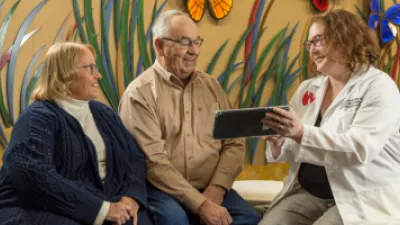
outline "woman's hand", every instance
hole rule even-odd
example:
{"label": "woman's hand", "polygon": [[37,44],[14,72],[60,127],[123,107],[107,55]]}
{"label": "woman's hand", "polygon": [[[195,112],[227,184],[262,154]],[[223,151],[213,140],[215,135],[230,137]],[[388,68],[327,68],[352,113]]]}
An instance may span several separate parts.
{"label": "woman's hand", "polygon": [[281,153],[281,148],[283,144],[285,138],[279,135],[272,135],[270,136],[263,136],[262,138],[270,142],[271,152],[274,158],[274,159],[278,158],[278,157]]}
{"label": "woman's hand", "polygon": [[122,203],[118,202],[114,202],[110,204],[110,207],[107,215],[106,218],[107,221],[110,221],[117,225],[122,225],[126,223],[126,221],[128,221],[131,216],[130,216],[133,212],[133,211],[132,207]]}
{"label": "woman's hand", "polygon": [[273,113],[266,113],[266,118],[261,121],[265,126],[269,127],[275,131],[279,136],[289,137],[293,139],[300,144],[303,133],[303,125],[300,120],[297,114],[293,110],[287,111],[283,109],[277,107],[273,107]]}
{"label": "woman's hand", "polygon": [[132,211],[130,215],[133,219],[133,224],[136,225],[137,225],[137,215],[139,208],[139,204],[133,199],[129,197],[125,197],[125,196],[120,199],[119,203],[121,203],[131,207],[132,209]]}

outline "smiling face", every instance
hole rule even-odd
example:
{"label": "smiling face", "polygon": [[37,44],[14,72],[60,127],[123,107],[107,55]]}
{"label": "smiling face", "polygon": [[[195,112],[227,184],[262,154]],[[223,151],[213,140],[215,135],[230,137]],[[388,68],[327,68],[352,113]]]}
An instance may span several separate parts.
{"label": "smiling face", "polygon": [[168,72],[172,73],[182,80],[187,80],[195,69],[200,51],[199,46],[192,42],[189,46],[184,46],[177,42],[184,40],[199,41],[199,37],[196,24],[187,16],[178,15],[172,17],[169,22],[169,29],[168,34],[165,38],[160,37],[155,40],[155,44],[160,63]]}
{"label": "smiling face", "polygon": [[95,66],[95,60],[94,56],[90,50],[86,49],[78,56],[75,70],[76,75],[74,81],[69,85],[69,89],[71,94],[71,97],[75,99],[87,101],[92,100],[98,97],[100,92],[98,80],[101,79],[101,75]]}
{"label": "smiling face", "polygon": [[346,60],[340,52],[340,50],[334,48],[329,42],[329,38],[325,34],[325,26],[321,23],[313,23],[310,28],[309,33],[308,39],[309,51],[310,56],[316,66],[318,71],[324,74],[329,74],[327,75],[335,74],[339,67],[347,67]]}

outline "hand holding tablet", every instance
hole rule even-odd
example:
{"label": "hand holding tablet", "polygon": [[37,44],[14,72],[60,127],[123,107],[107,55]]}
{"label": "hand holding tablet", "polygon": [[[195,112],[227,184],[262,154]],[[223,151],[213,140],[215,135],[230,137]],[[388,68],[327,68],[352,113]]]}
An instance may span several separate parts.
{"label": "hand holding tablet", "polygon": [[[268,127],[264,126],[261,120],[266,118],[265,114],[268,112],[273,113],[273,107],[263,107],[259,108],[247,108],[241,109],[219,110],[215,113],[215,119],[213,133],[213,139],[221,139],[243,137],[261,136],[268,135],[274,135],[277,133]],[[289,111],[289,106],[285,105],[286,106],[274,106]]]}

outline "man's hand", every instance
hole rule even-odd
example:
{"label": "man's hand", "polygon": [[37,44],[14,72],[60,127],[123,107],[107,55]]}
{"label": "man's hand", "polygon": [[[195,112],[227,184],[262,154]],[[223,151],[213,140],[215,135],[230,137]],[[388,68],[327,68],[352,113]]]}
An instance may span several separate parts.
{"label": "man's hand", "polygon": [[126,223],[126,221],[128,221],[133,211],[131,207],[127,205],[118,202],[116,203],[114,202],[110,204],[110,207],[108,213],[105,220],[113,222],[113,224],[117,225],[121,225]]}
{"label": "man's hand", "polygon": [[129,197],[125,197],[125,196],[120,199],[119,203],[121,203],[125,205],[130,206],[132,209],[132,211],[130,215],[129,216],[133,218],[133,225],[137,225],[137,215],[139,208],[139,204],[133,199]]}
{"label": "man's hand", "polygon": [[226,208],[223,207],[218,205],[211,201],[212,200],[206,199],[200,207],[197,213],[203,222],[207,225],[229,225],[232,223],[232,219]]}
{"label": "man's hand", "polygon": [[224,197],[226,193],[227,192],[225,188],[215,185],[210,185],[203,191],[203,195],[207,198],[215,203],[215,204],[220,205],[222,204]]}

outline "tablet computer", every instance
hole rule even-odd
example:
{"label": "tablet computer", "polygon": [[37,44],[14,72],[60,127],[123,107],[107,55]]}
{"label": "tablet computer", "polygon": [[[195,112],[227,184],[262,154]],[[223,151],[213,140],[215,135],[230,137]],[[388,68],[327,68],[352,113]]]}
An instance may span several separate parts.
{"label": "tablet computer", "polygon": [[[216,111],[213,132],[213,139],[221,139],[243,137],[250,137],[257,136],[272,135],[276,134],[273,130],[269,128],[264,126],[261,122],[267,112],[272,112],[273,107],[262,107],[258,108],[246,108],[238,109],[220,110]],[[286,106],[275,106],[289,111],[289,106],[285,105]]]}

